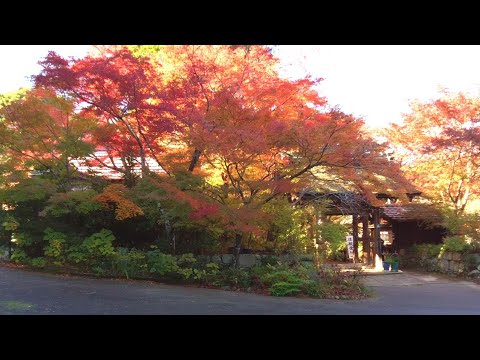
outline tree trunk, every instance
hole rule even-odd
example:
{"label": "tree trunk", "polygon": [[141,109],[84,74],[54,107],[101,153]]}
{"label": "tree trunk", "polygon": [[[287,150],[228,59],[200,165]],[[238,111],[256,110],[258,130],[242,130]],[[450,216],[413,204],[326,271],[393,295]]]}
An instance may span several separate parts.
{"label": "tree trunk", "polygon": [[233,253],[233,267],[237,268],[239,264],[239,257],[242,243],[243,237],[243,233],[236,233],[235,238],[235,245]]}
{"label": "tree trunk", "polygon": [[148,167],[146,163],[146,159],[145,152],[143,146],[140,146],[141,170],[142,178],[145,178],[146,175],[148,175],[149,171]]}
{"label": "tree trunk", "polygon": [[201,154],[201,150],[195,149],[195,150],[192,156],[191,162],[189,166],[188,171],[192,172],[194,169],[199,159]]}
{"label": "tree trunk", "polygon": [[172,241],[171,242],[173,249],[173,255],[176,255],[176,235],[175,231],[172,231],[171,238]]}
{"label": "tree trunk", "polygon": [[173,254],[174,256],[176,253],[176,238],[175,233],[176,232],[172,231],[172,226],[170,221],[166,215],[164,209],[160,207],[160,203],[157,203],[157,205],[164,218],[165,225],[165,229],[167,240],[170,244],[172,246]]}

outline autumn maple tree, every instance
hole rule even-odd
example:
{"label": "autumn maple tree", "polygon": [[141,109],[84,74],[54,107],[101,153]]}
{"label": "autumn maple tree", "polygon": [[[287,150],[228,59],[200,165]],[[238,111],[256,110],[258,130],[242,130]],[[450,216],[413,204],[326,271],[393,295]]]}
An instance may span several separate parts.
{"label": "autumn maple tree", "polygon": [[10,173],[27,175],[30,171],[35,170],[45,173],[49,173],[55,177],[64,179],[66,184],[75,176],[75,170],[70,163],[71,159],[83,157],[92,151],[92,144],[86,140],[95,127],[95,122],[90,118],[75,113],[73,103],[68,99],[57,96],[51,91],[43,89],[36,89],[31,91],[22,91],[7,101],[7,97],[3,97],[3,105],[0,109],[0,139],[6,155],[10,159],[11,167]]}
{"label": "autumn maple tree", "polygon": [[[276,61],[266,47],[169,47],[141,48],[133,49],[143,55],[148,54],[157,62],[167,59],[168,65],[176,68],[174,81],[177,86],[182,83],[192,96],[177,98],[177,108],[189,110],[181,113],[184,128],[183,139],[191,153],[188,171],[192,171],[199,163],[206,180],[201,192],[215,201],[214,206],[200,207],[205,215],[216,210],[228,209],[222,213],[226,228],[236,233],[238,251],[243,234],[258,230],[261,223],[265,229],[266,218],[260,210],[271,200],[289,193],[298,192],[307,187],[319,187],[319,172],[333,174],[353,184],[354,188],[368,194],[372,198],[379,185],[387,189],[391,187],[388,180],[399,179],[402,187],[407,183],[401,176],[398,167],[381,155],[382,147],[371,139],[363,127],[363,121],[326,105],[326,100],[312,89],[322,80],[309,78],[293,81],[280,78],[275,70]],[[180,54],[174,59],[184,59],[178,64],[167,57],[175,53]],[[381,180],[374,178],[375,172],[384,174]],[[371,181],[367,182],[368,173],[372,174]]]}
{"label": "autumn maple tree", "polygon": [[[234,234],[237,256],[246,235],[264,236],[271,218],[264,208],[274,199],[288,200],[286,194],[297,193],[307,188],[322,188],[326,179],[338,178],[372,197],[379,185],[389,187],[389,179],[398,177],[398,168],[381,154],[382,149],[365,131],[363,121],[328,105],[315,89],[321,80],[308,77],[296,80],[283,79],[277,72],[279,62],[267,46],[107,46],[81,59],[65,59],[52,52],[40,63],[42,70],[35,78],[35,94],[47,93],[72,117],[95,122],[87,134],[74,137],[91,145],[90,151],[82,154],[88,166],[101,166],[123,173],[126,186],[132,188],[136,186],[135,169],[140,169],[140,176],[152,185],[162,190],[155,199],[161,214],[166,214],[164,203],[183,202],[190,211],[190,220],[208,226],[213,224],[227,233]],[[41,132],[35,143],[26,142],[24,154],[41,161],[59,156],[58,144],[51,134]],[[97,199],[105,206],[123,204],[125,211],[118,214],[117,219],[143,214],[142,209],[122,196],[128,190],[115,187],[106,189]],[[69,152],[62,155],[63,163],[81,155]],[[93,149],[104,151],[107,155],[101,159]],[[165,228],[171,228],[170,218],[164,216]],[[40,108],[35,114],[48,113],[49,109]],[[24,121],[34,118],[28,113]],[[30,138],[25,132],[20,137]]]}
{"label": "autumn maple tree", "polygon": [[401,160],[407,176],[422,190],[432,198],[450,207],[458,214],[463,213],[468,207],[469,202],[478,197],[480,186],[480,99],[461,93],[454,93],[444,92],[439,98],[426,102],[415,101],[411,105],[411,111],[405,115],[401,125],[395,124],[388,130],[388,135],[395,149],[396,156]]}
{"label": "autumn maple tree", "polygon": [[132,55],[128,49],[122,47],[116,50],[106,51],[99,56],[88,56],[83,59],[69,61],[52,52],[40,63],[44,69],[35,78],[36,86],[55,90],[58,93],[65,94],[74,100],[77,108],[82,114],[93,116],[97,119],[98,130],[92,136],[108,153],[110,158],[121,157],[123,166],[119,166],[114,162],[106,163],[92,154],[93,159],[102,165],[121,172],[128,168],[127,159],[133,159],[140,166],[142,174],[148,173],[149,169],[146,158],[152,158],[163,171],[169,172],[157,156],[161,149],[159,140],[163,134],[172,131],[174,127],[165,97],[161,89],[157,85],[156,73],[148,62]]}

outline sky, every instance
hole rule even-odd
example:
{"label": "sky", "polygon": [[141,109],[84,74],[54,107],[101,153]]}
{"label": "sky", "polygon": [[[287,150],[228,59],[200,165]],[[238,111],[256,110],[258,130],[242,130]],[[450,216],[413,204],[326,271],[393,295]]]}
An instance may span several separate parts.
{"label": "sky", "polygon": [[[275,48],[275,53],[282,61],[281,73],[285,76],[295,78],[301,77],[308,73],[315,77],[320,77],[324,79],[317,90],[332,105],[338,105],[343,111],[365,119],[366,124],[372,127],[382,127],[401,120],[401,114],[409,111],[409,104],[411,100],[427,101],[438,97],[440,88],[445,88],[451,91],[461,91],[480,96],[480,45],[280,45]],[[51,49],[63,56],[83,57],[90,45],[0,45],[0,94],[30,86],[28,77],[39,72],[40,68],[37,63]]]}

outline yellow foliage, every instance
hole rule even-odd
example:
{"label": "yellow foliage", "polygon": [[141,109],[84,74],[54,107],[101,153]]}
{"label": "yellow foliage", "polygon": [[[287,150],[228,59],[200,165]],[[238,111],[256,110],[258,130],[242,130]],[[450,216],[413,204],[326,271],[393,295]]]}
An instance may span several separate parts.
{"label": "yellow foliage", "polygon": [[95,197],[94,200],[101,204],[104,208],[116,211],[115,212],[115,220],[123,220],[136,217],[144,214],[143,210],[130,200],[125,197],[125,193],[127,189],[124,185],[118,184],[113,184],[105,188],[104,192]]}

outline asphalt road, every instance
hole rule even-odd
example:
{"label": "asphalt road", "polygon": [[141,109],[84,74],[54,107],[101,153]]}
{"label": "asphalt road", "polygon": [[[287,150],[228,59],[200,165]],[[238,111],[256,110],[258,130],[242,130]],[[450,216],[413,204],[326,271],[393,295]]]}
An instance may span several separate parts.
{"label": "asphalt road", "polygon": [[365,277],[366,284],[374,290],[375,296],[370,299],[357,301],[308,299],[298,298],[278,298],[246,293],[167,285],[144,281],[112,280],[53,275],[6,268],[0,268],[0,314],[52,314],[85,315],[167,314],[190,315],[288,315],[387,315],[392,314],[429,315],[480,314],[480,286],[468,281],[457,281],[425,274],[409,273],[390,275],[372,275]]}

